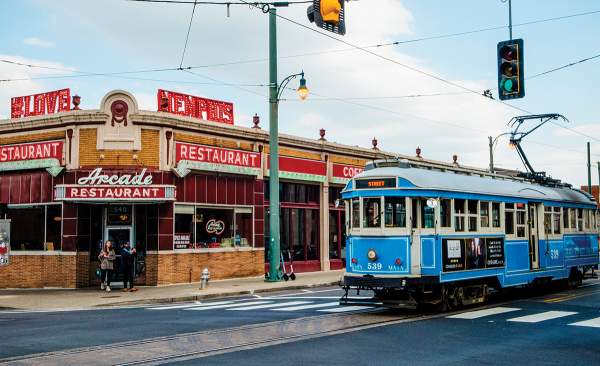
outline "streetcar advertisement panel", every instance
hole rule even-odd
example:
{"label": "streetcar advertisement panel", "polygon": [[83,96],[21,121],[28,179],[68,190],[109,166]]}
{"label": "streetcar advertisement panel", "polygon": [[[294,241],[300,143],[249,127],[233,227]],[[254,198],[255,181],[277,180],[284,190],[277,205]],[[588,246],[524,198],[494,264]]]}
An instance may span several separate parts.
{"label": "streetcar advertisement panel", "polygon": [[500,237],[476,237],[474,238],[448,238],[442,239],[442,259],[444,272],[480,269],[504,267],[504,239]]}

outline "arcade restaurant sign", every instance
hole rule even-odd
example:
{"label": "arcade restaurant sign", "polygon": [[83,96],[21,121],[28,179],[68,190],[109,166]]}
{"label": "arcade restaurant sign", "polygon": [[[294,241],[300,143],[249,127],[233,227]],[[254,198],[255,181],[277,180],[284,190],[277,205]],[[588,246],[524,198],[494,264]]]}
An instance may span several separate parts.
{"label": "arcade restaurant sign", "polygon": [[175,186],[171,185],[154,185],[152,181],[152,175],[146,175],[146,168],[136,174],[129,174],[115,175],[102,174],[102,168],[96,168],[87,176],[79,178],[76,185],[57,185],[55,189],[55,200],[74,201],[104,201],[108,202],[115,201],[171,201],[175,199]]}

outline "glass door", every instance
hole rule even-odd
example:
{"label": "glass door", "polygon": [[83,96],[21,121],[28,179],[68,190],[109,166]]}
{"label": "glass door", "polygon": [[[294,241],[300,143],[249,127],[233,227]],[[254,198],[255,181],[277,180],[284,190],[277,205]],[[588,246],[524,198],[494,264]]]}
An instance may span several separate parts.
{"label": "glass door", "polygon": [[538,220],[537,209],[537,205],[534,203],[529,203],[529,218],[528,222],[529,230],[529,249],[530,265],[532,270],[539,269],[538,251],[538,247],[539,239],[537,225]]}

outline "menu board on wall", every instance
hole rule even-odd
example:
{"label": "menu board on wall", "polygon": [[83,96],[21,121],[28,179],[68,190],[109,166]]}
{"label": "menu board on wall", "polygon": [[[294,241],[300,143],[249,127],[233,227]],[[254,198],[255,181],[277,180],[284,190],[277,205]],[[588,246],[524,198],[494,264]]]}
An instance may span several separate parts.
{"label": "menu board on wall", "polygon": [[454,271],[504,267],[504,239],[495,237],[487,237],[485,238],[456,238],[442,239],[442,259],[443,271],[447,272]]}

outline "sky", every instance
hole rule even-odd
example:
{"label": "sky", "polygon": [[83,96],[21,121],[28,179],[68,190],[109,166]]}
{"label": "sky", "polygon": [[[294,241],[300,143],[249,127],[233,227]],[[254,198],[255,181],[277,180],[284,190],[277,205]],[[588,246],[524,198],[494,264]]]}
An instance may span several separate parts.
{"label": "sky", "polygon": [[[525,81],[526,98],[502,103],[485,97],[457,86],[480,92],[497,86],[496,44],[508,38],[508,2],[499,0],[362,0],[346,2],[346,36],[334,36],[352,45],[370,46],[403,41],[398,45],[365,48],[374,55],[313,31],[318,29],[306,19],[306,3],[278,9],[278,14],[301,25],[279,18],[277,22],[278,52],[278,79],[304,71],[311,94],[306,101],[299,101],[294,90],[284,90],[279,109],[280,132],[318,139],[320,128],[325,128],[327,140],[369,148],[374,137],[382,150],[413,156],[418,146],[426,158],[449,162],[456,153],[460,164],[485,168],[489,165],[488,136],[495,137],[510,130],[507,124],[512,117],[525,114],[560,113],[569,121],[544,125],[523,140],[523,147],[534,168],[576,186],[587,184],[586,141],[591,141],[593,184],[598,184],[597,163],[600,159],[599,86],[598,58]],[[4,0],[0,20],[0,59],[45,67],[33,68],[0,62],[0,81],[0,96],[0,120],[10,117],[10,97],[66,88],[81,96],[83,109],[97,109],[104,94],[116,88],[132,92],[142,110],[157,110],[156,91],[160,88],[234,103],[236,125],[251,126],[254,113],[260,115],[262,128],[268,128],[268,21],[268,14],[246,5],[231,6],[229,18],[225,6],[198,5],[195,10],[185,55],[183,51],[193,5],[153,3],[118,0]],[[513,38],[524,38],[525,77],[532,76],[600,53],[600,3],[592,0],[512,0]],[[500,136],[494,150],[495,166],[524,170],[515,150],[509,148],[506,136]],[[92,76],[88,74],[173,68],[193,66],[192,74],[181,71],[152,72]],[[503,28],[424,40],[420,39],[495,27]],[[521,24],[590,12],[596,13],[527,24]],[[288,86],[297,89],[297,79]]]}

